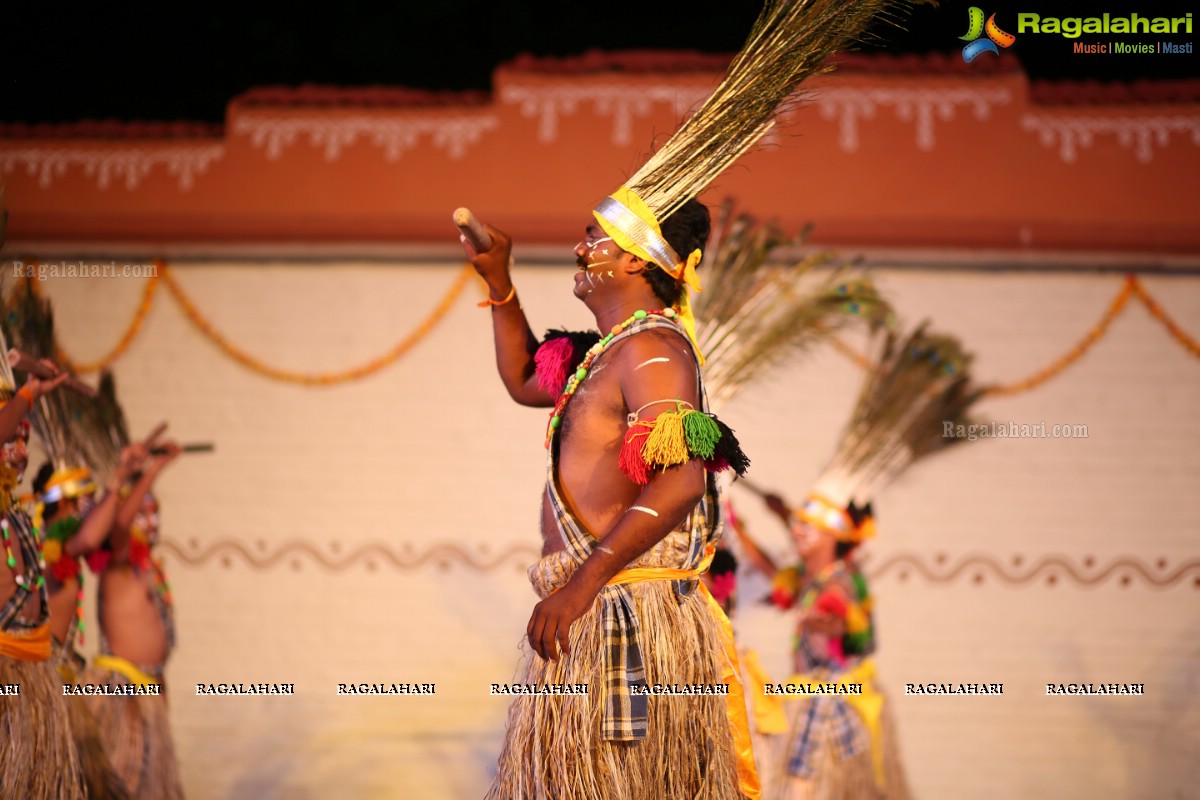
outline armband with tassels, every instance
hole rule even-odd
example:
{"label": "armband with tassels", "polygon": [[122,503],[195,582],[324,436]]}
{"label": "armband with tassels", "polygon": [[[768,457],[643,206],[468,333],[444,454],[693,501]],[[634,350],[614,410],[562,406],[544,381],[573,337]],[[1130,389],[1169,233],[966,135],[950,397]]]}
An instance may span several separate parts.
{"label": "armband with tassels", "polygon": [[718,472],[731,468],[741,477],[749,466],[749,461],[732,430],[714,415],[691,408],[685,401],[657,401],[674,402],[677,408],[661,413],[652,420],[638,420],[638,414],[651,403],[629,415],[629,424],[619,456],[619,467],[628,478],[639,485],[647,485],[653,471],[679,465],[697,458],[703,460],[707,471]]}

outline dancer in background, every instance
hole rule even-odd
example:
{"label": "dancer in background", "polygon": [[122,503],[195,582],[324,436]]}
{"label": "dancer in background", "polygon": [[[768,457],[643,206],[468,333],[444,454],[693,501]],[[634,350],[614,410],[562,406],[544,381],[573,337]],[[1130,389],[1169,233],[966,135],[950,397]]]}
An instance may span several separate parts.
{"label": "dancer in background", "polygon": [[[85,661],[76,649],[83,644],[85,587],[80,560],[107,539],[115,518],[120,488],[145,456],[136,448],[129,448],[106,479],[106,494],[96,502],[97,489],[82,442],[84,422],[94,414],[94,401],[76,392],[59,392],[39,398],[31,417],[32,427],[49,461],[42,465],[31,484],[38,504],[33,521],[42,534],[41,553],[45,568],[44,576],[49,596],[50,627],[54,648],[53,662],[63,685],[74,685]],[[83,696],[71,695],[66,698],[68,720],[89,797],[116,800],[126,797],[123,785],[110,764]],[[57,352],[50,304],[35,294],[32,284],[25,280],[7,297],[3,323],[14,346],[34,358]]]}
{"label": "dancer in background", "polygon": [[795,673],[787,683],[795,685],[838,685],[836,693],[788,695],[788,732],[763,738],[758,750],[763,768],[765,796],[771,800],[887,798],[905,798],[910,795],[900,760],[890,705],[878,689],[873,658],[878,643],[872,614],[874,599],[856,559],[860,545],[877,534],[871,500],[914,462],[962,440],[944,436],[945,423],[961,424],[980,393],[969,376],[970,356],[955,339],[927,332],[923,326],[905,337],[891,331],[879,336],[879,353],[872,363],[853,414],[825,471],[794,511],[775,495],[764,496],[769,509],[787,523],[799,560],[781,570],[739,524],[733,527],[750,563],[773,579],[772,602],[797,614],[793,651]]}
{"label": "dancer in background", "polygon": [[[136,448],[127,448],[117,469],[107,476],[104,495],[99,502],[92,502],[96,488],[86,467],[43,465],[32,485],[39,498],[43,530],[43,555],[50,578],[47,582],[50,592],[51,630],[55,646],[54,660],[63,684],[69,686],[79,682],[86,659],[76,649],[83,644],[84,632],[83,606],[85,598],[81,560],[103,545],[112,530],[123,484],[138,467],[143,456]],[[123,798],[128,796],[122,781],[112,765],[84,696],[72,695],[66,698],[72,734],[78,749],[89,798]],[[59,464],[71,464],[61,459]]]}
{"label": "dancer in background", "polygon": [[[22,417],[46,393],[58,387],[67,377],[65,372],[46,382],[32,375],[16,394],[15,381],[6,360],[0,357],[0,434],[4,434],[3,463],[0,467],[0,532],[3,538],[4,562],[0,566],[0,769],[0,797],[58,800],[85,797],[82,771],[68,721],[67,702],[62,693],[62,681],[51,660],[52,646],[49,625],[50,606],[38,536],[30,520],[13,495],[28,464],[27,442],[30,428]],[[0,347],[6,352],[8,345],[0,334]],[[42,362],[53,373],[59,373],[55,366]]]}
{"label": "dancer in background", "polygon": [[[812,252],[800,259],[784,259],[783,251],[798,250],[805,244],[807,230],[789,238],[774,223],[761,223],[748,213],[735,213],[732,202],[726,202],[720,211],[705,264],[710,287],[696,299],[697,338],[706,357],[705,381],[712,410],[718,411],[748,388],[797,365],[799,359],[834,336],[861,325],[872,331],[893,325],[892,307],[878,292],[870,276],[830,252]],[[721,542],[706,580],[727,614],[731,615],[736,604],[738,560],[726,542]],[[762,557],[758,551],[742,554]],[[753,651],[745,651],[756,661]]]}
{"label": "dancer in background", "polygon": [[[99,576],[98,609],[101,650],[85,673],[85,682],[113,687],[155,687],[155,692],[112,697],[94,696],[88,701],[110,760],[133,798],[173,800],[184,796],[170,723],[164,669],[176,639],[171,591],[161,562],[153,553],[159,539],[159,506],[152,489],[163,470],[179,456],[180,448],[172,442],[155,446],[145,469],[126,486],[110,538],[87,559],[92,571]],[[93,429],[93,450],[107,451],[109,464],[127,445],[129,438],[123,412],[118,404],[112,375],[104,373],[99,387],[97,424]]]}
{"label": "dancer in background", "polygon": [[[732,204],[725,204],[714,237],[713,255],[706,261],[710,284],[696,304],[698,338],[706,355],[706,386],[718,411],[748,389],[797,366],[803,357],[838,334],[863,327],[876,332],[893,325],[893,311],[866,273],[829,252],[810,252],[802,257],[785,258],[783,253],[800,251],[808,231],[789,238],[775,224],[759,222],[747,213],[734,214]],[[760,743],[788,731],[788,722],[782,700],[764,689],[771,680],[756,650],[740,640],[738,654],[746,689],[748,713],[761,768]],[[708,576],[711,590],[731,617],[738,602],[737,564],[740,559],[773,575],[775,569],[768,556],[743,538],[740,548],[724,537]],[[724,517],[737,533],[741,527],[727,494]]]}

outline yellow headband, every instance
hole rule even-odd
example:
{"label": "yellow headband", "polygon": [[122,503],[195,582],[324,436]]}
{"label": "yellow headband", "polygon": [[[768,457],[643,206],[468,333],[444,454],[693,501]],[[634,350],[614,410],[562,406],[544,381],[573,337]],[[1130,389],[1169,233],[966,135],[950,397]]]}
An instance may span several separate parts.
{"label": "yellow headband", "polygon": [[686,261],[682,260],[662,235],[660,224],[650,207],[630,188],[622,186],[598,205],[592,212],[598,224],[618,246],[640,258],[656,265],[678,282],[685,283],[679,305],[679,319],[693,344],[699,363],[704,365],[704,357],[699,348],[695,330],[695,318],[691,308],[688,289],[702,290],[696,269],[702,258],[702,252],[699,248],[691,252]]}
{"label": "yellow headband", "polygon": [[696,291],[702,291],[696,268],[702,257],[702,252],[697,248],[684,261],[674,250],[662,235],[660,224],[652,211],[636,193],[627,187],[622,186],[598,205],[593,213],[599,225],[621,248],[641,258],[657,265],[677,281],[683,282]]}
{"label": "yellow headband", "polygon": [[847,510],[820,494],[809,494],[795,512],[795,516],[801,520],[820,528],[840,541],[857,542],[873,537],[876,531],[873,519],[868,516],[861,525],[856,525]]}
{"label": "yellow headband", "polygon": [[60,470],[54,473],[48,481],[41,499],[43,503],[51,503],[66,499],[78,497],[96,492],[96,485],[92,482],[90,470],[84,468]]}

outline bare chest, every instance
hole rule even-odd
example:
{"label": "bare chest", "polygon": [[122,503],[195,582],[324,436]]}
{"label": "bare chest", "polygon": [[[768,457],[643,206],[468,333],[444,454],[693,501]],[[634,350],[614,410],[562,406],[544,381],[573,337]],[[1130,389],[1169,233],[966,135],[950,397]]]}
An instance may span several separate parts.
{"label": "bare chest", "polygon": [[619,449],[625,432],[627,412],[615,372],[602,365],[596,368],[580,386],[566,407],[560,432],[560,465],[576,459],[593,459]]}
{"label": "bare chest", "polygon": [[627,427],[627,412],[615,371],[609,373],[600,368],[593,373],[574,395],[564,414],[557,463],[557,482],[568,506],[589,531],[600,537],[609,529],[621,511],[629,505],[639,489],[619,471],[619,452]]}

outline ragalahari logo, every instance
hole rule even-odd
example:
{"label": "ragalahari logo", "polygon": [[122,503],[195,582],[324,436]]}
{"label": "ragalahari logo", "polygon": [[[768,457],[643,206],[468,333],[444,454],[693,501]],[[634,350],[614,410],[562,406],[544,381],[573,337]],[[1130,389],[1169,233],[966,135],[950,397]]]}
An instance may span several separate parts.
{"label": "ragalahari logo", "polygon": [[[969,63],[985,51],[999,56],[999,51],[997,47],[1009,48],[1015,41],[1017,37],[1000,29],[995,21],[995,14],[991,14],[984,23],[984,12],[978,7],[971,6],[968,11],[969,19],[969,28],[967,33],[959,39],[969,42],[963,49],[964,62]],[[986,31],[987,39],[980,38]]]}

